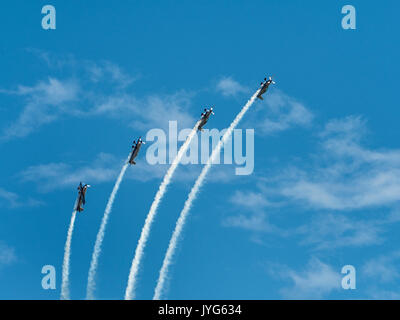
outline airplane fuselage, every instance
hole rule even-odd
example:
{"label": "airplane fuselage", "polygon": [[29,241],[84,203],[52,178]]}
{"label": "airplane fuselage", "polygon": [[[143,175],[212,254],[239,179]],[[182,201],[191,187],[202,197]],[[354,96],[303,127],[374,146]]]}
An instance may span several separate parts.
{"label": "airplane fuselage", "polygon": [[136,162],[134,160],[137,156],[141,147],[142,143],[143,142],[139,142],[134,145],[132,153],[130,158],[129,161],[130,164],[134,164],[135,166]]}
{"label": "airplane fuselage", "polygon": [[212,112],[212,110],[208,110],[210,111],[206,111],[204,115],[202,116],[201,121],[198,127],[198,131],[202,131],[203,126],[207,123]]}
{"label": "airplane fuselage", "polygon": [[258,95],[257,94],[257,98],[261,99],[262,100],[263,100],[262,95],[268,90],[269,86],[272,82],[272,80],[270,80],[266,81],[266,82],[262,84],[261,89]]}
{"label": "airplane fuselage", "polygon": [[80,194],[79,196],[76,210],[79,212],[80,212],[84,210],[83,205],[82,197]]}
{"label": "airplane fuselage", "polygon": [[84,210],[83,205],[84,207],[85,201],[85,196],[87,189],[87,185],[83,186],[83,188],[81,184],[78,188],[78,198],[77,202],[76,211],[80,212]]}

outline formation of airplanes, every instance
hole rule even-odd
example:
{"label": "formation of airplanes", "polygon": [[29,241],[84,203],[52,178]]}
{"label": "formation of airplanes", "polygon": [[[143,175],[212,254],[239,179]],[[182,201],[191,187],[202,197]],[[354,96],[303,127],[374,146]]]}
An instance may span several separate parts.
{"label": "formation of airplanes", "polygon": [[[78,193],[77,204],[75,210],[79,212],[84,210],[83,206],[84,206],[86,202],[85,200],[87,188],[91,186],[87,184],[83,185],[82,181],[78,187]],[[141,147],[145,142],[139,137],[138,139],[133,141],[132,150],[128,163],[132,165],[136,165],[136,162],[133,160],[137,157]],[[214,115],[213,107],[208,108],[210,109],[205,108],[203,113],[201,113],[200,123],[197,128],[197,131],[203,131],[203,127],[208,121],[211,115]],[[262,96],[268,89],[271,84],[275,84],[275,83],[270,76],[268,79],[264,77],[264,81],[260,83],[260,89],[257,98],[263,100]]]}

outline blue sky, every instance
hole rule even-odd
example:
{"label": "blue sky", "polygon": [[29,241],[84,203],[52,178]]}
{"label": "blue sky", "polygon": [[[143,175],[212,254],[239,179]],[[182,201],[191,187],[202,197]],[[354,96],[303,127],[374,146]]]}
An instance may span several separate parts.
{"label": "blue sky", "polygon": [[[205,105],[215,105],[216,114],[208,124],[209,128],[226,128],[266,75],[274,75],[277,85],[268,91],[263,102],[257,101],[238,127],[255,129],[255,169],[251,176],[234,176],[231,166],[215,166],[193,207],[172,270],[166,297],[172,299],[356,299],[399,298],[399,261],[400,142],[397,138],[399,115],[396,80],[400,70],[397,15],[400,6],[397,2],[333,1],[254,1],[250,3],[226,1],[126,1],[112,5],[105,1],[3,1],[0,12],[1,43],[0,48],[0,177],[0,299],[59,299],[63,248],[79,181],[90,183],[85,211],[77,217],[72,244],[71,271],[71,297],[83,300],[92,249],[107,199],[133,139],[153,128],[166,128],[169,120],[178,120],[179,129],[192,127]],[[97,297],[101,299],[122,299],[134,250],[149,207],[167,166],[147,164],[142,150],[136,167],[129,168],[116,199],[104,243],[99,267]],[[160,207],[145,254],[139,279],[138,299],[150,299],[175,222],[201,166],[188,165],[180,167]],[[57,14],[57,29],[44,31],[41,27],[41,7],[46,4],[54,4]],[[357,270],[357,290],[343,290],[340,285],[342,266],[352,264]],[[351,3],[357,10],[357,30],[344,30],[341,26],[341,7]],[[57,290],[42,290],[41,267],[50,264],[57,269]]]}

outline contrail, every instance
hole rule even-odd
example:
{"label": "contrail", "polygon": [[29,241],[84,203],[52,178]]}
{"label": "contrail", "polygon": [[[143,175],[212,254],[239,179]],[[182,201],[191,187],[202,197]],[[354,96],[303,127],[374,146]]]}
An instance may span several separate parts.
{"label": "contrail", "polygon": [[197,131],[198,126],[201,122],[199,120],[188,136],[185,142],[181,147],[178,152],[170,167],[165,175],[161,184],[156,194],[147,216],[135,251],[135,255],[131,266],[126,289],[125,296],[125,300],[130,300],[134,299],[137,279],[137,276],[143,253],[150,232],[151,226],[156,214],[158,206],[162,199],[167,187],[170,182],[173,175],[182,157],[185,153]]}
{"label": "contrail", "polygon": [[69,270],[70,264],[71,244],[72,236],[74,228],[74,226],[76,215],[76,211],[77,201],[76,201],[74,206],[74,210],[72,213],[72,215],[68,231],[66,243],[65,242],[64,256],[62,270],[62,280],[61,295],[60,299],[63,300],[68,300],[70,299],[69,288]]}
{"label": "contrail", "polygon": [[232,133],[234,129],[254,102],[259,91],[259,90],[253,95],[233,121],[213,151],[207,162],[196,181],[190,192],[178,219],[176,225],[175,229],[171,238],[169,244],[159,275],[153,298],[153,300],[159,300],[168,274],[168,270],[171,263],[182,230],[193,201],[195,200],[197,194],[200,189],[209,170],[216,156],[219,154],[222,147]]}
{"label": "contrail", "polygon": [[131,154],[129,154],[128,158],[123,166],[112,191],[107,203],[106,208],[102,220],[99,231],[98,231],[94,248],[91,261],[88,277],[87,292],[86,299],[94,299],[94,293],[96,285],[96,281],[95,281],[98,264],[100,253],[101,255],[101,248],[103,240],[105,235],[105,231],[112,208],[114,200],[120,186],[122,180],[129,165],[128,161]]}

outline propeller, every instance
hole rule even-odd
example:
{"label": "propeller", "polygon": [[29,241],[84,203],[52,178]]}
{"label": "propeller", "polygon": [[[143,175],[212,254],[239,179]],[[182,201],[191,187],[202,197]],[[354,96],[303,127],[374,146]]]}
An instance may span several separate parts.
{"label": "propeller", "polygon": [[274,84],[277,83],[271,79],[273,78],[271,77],[270,75],[269,79],[273,85]]}

